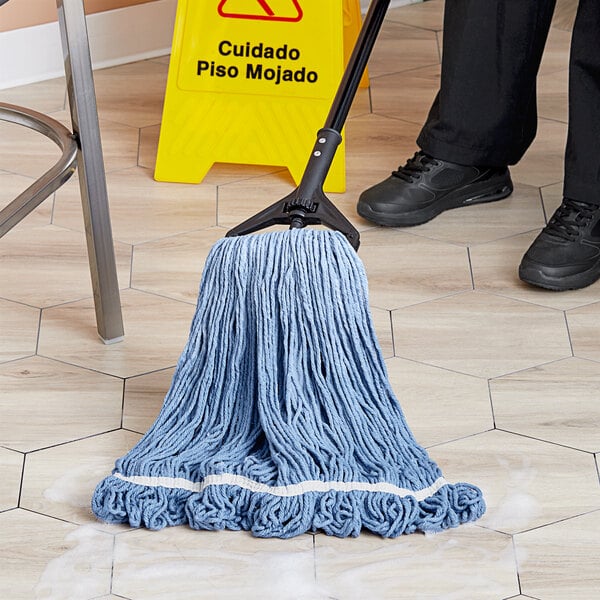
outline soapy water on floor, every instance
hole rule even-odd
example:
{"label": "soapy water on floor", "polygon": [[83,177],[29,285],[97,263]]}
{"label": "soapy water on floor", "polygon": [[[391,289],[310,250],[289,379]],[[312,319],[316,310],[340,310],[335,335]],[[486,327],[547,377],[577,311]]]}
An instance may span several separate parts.
{"label": "soapy water on floor", "polygon": [[45,499],[55,503],[63,504],[79,509],[83,508],[90,509],[91,503],[91,498],[94,490],[99,481],[106,475],[106,467],[103,465],[82,465],[70,469],[58,478],[52,482],[51,486],[45,489],[43,495]]}
{"label": "soapy water on floor", "polygon": [[[382,549],[360,555],[360,546],[346,539],[348,555],[327,547],[320,548],[317,537],[316,566],[314,549],[293,552],[267,551],[259,539],[245,545],[244,553],[224,546],[220,550],[208,543],[206,551],[196,542],[192,548],[185,546],[186,533],[181,540],[176,532],[168,536],[158,550],[156,533],[147,531],[143,537],[129,538],[127,529],[116,534],[102,530],[98,523],[80,526],[66,537],[65,544],[73,547],[47,564],[36,588],[36,598],[58,600],[86,600],[114,592],[129,598],[172,598],[176,588],[178,599],[213,600],[256,597],[265,600],[360,600],[376,592],[378,577],[383,588],[396,587],[398,598],[428,598],[427,583],[419,584],[413,575],[420,572],[426,580],[435,576],[436,568],[463,555],[471,557],[472,564],[456,574],[456,583],[446,582],[444,600],[464,599],[464,589],[481,590],[481,598],[501,598],[502,591],[489,576],[479,572],[474,566],[495,563],[501,571],[515,561],[511,547],[494,557],[483,547],[464,548],[464,541],[449,532],[416,537],[427,540],[426,544],[420,542],[411,551],[411,536],[383,542]],[[501,529],[503,525],[527,522],[540,512],[539,502],[526,491],[536,479],[536,471],[525,458],[519,469],[505,461],[506,477],[505,495],[492,508],[486,517],[486,527]],[[90,500],[94,487],[105,473],[101,465],[84,465],[72,469],[55,480],[43,493],[46,500],[90,512]],[[191,532],[196,536],[220,534],[209,532]],[[458,531],[479,527],[464,524]],[[321,558],[330,567],[321,571]],[[400,590],[407,585],[406,595]]]}
{"label": "soapy water on floor", "polygon": [[[369,545],[361,552],[358,540],[344,540],[335,548],[326,546],[327,538],[322,537],[323,547],[319,548],[318,536],[315,567],[315,551],[304,542],[297,551],[280,550],[287,544],[293,546],[294,540],[278,541],[273,546],[266,540],[246,538],[242,550],[234,549],[244,532],[232,533],[180,531],[176,527],[166,535],[148,531],[109,533],[100,530],[94,525],[82,525],[66,536],[64,544],[72,546],[66,552],[48,563],[35,589],[35,598],[46,600],[89,600],[111,593],[132,599],[229,600],[238,598],[268,600],[359,600],[378,597],[411,600],[439,597],[440,589],[445,600],[464,600],[465,588],[480,600],[504,598],[507,571],[514,570],[514,557],[509,535],[504,546],[480,544],[476,541],[483,531],[475,525],[464,525],[467,535],[458,540],[447,532],[433,535],[406,537],[395,540],[381,540],[371,536],[380,547]],[[215,545],[219,535],[224,543]],[[191,545],[189,534],[196,538]],[[202,544],[202,535],[208,543]],[[274,550],[264,550],[266,545]]]}
{"label": "soapy water on floor", "polygon": [[484,496],[488,501],[488,510],[482,519],[481,524],[492,529],[509,533],[515,533],[531,527],[542,511],[542,506],[536,497],[530,492],[535,491],[536,486],[540,486],[537,469],[533,466],[530,459],[524,457],[518,465],[504,458],[497,459],[504,472],[502,487],[496,486],[504,491],[500,497],[490,491],[486,492],[485,486],[481,486]]}
{"label": "soapy water on floor", "polygon": [[[245,533],[191,532],[197,539],[193,547],[189,547],[186,529],[183,536],[177,535],[176,527],[169,536],[158,539],[159,533],[144,531],[141,537],[126,531],[116,534],[103,532],[94,525],[83,525],[68,534],[63,544],[71,548],[47,564],[35,588],[35,598],[42,600],[92,600],[112,593],[132,599],[191,600],[230,600],[236,598],[274,600],[328,600],[329,596],[315,583],[312,541],[302,544],[304,550],[284,552],[280,543],[274,551],[260,549],[265,540],[251,539],[244,542],[244,552],[226,547],[235,542],[234,536],[249,536]],[[224,548],[217,549],[209,542],[204,550],[200,536],[226,536]]]}
{"label": "soapy water on floor", "polygon": [[45,600],[81,600],[99,597],[109,593],[114,540],[113,536],[102,532],[90,525],[77,527],[65,537],[65,546],[72,546],[63,554],[50,561],[46,566],[34,590],[36,599]]}

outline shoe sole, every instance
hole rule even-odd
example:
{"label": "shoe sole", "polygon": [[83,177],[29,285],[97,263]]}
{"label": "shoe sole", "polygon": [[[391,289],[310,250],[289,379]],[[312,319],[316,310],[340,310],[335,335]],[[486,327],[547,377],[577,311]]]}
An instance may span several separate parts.
{"label": "shoe sole", "polygon": [[552,275],[545,272],[542,266],[526,259],[523,259],[519,268],[519,278],[526,283],[534,286],[553,291],[567,291],[580,289],[591,285],[600,279],[600,260],[589,269],[581,273],[561,277]]}
{"label": "shoe sole", "polygon": [[358,202],[357,209],[358,214],[364,218],[379,225],[391,227],[414,226],[426,223],[447,210],[472,205],[497,201],[505,198],[512,193],[513,188],[510,183],[497,184],[491,189],[482,187],[478,190],[471,188],[468,195],[456,191],[433,203],[424,209],[402,214],[389,214],[373,211],[369,205]]}

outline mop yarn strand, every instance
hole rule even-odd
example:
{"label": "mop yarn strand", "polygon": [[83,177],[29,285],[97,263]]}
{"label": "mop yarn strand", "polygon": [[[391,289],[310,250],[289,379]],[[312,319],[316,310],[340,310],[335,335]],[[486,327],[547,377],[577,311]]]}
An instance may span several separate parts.
{"label": "mop yarn strand", "polygon": [[367,281],[361,260],[339,232],[303,229],[221,239],[212,249],[206,263],[190,333],[159,415],[150,429],[128,454],[116,461],[114,472],[97,485],[92,501],[93,512],[104,521],[154,529],[185,523],[196,529],[250,530],[255,536],[288,538],[314,529],[339,537],[358,536],[363,527],[388,538],[417,531],[434,532],[477,519],[486,510],[480,489],[467,483],[449,483],[422,447],[414,439],[390,385],[369,312]]}

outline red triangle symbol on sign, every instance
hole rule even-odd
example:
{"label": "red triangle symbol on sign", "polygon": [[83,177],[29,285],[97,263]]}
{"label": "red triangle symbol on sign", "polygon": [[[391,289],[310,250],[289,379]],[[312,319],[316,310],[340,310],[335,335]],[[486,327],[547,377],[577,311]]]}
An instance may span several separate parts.
{"label": "red triangle symbol on sign", "polygon": [[293,22],[302,20],[303,13],[298,0],[221,0],[218,6],[218,14],[223,17],[233,18],[266,20],[273,21],[291,21]]}

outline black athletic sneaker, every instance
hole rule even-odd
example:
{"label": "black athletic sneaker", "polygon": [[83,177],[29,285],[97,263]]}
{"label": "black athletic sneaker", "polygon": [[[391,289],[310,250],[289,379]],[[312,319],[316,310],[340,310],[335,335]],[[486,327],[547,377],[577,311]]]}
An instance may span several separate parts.
{"label": "black athletic sneaker", "polygon": [[600,278],[600,206],[568,199],[564,199],[561,205],[527,251],[523,258],[519,268],[520,279],[530,284],[555,291],[578,289],[590,285]]}
{"label": "black athletic sneaker", "polygon": [[410,226],[425,223],[446,210],[463,206],[499,200],[512,193],[513,187],[508,168],[496,168],[460,165],[430,157],[423,152],[419,151],[388,178],[363,192],[359,198],[357,209],[359,215],[377,224],[391,227]]}

